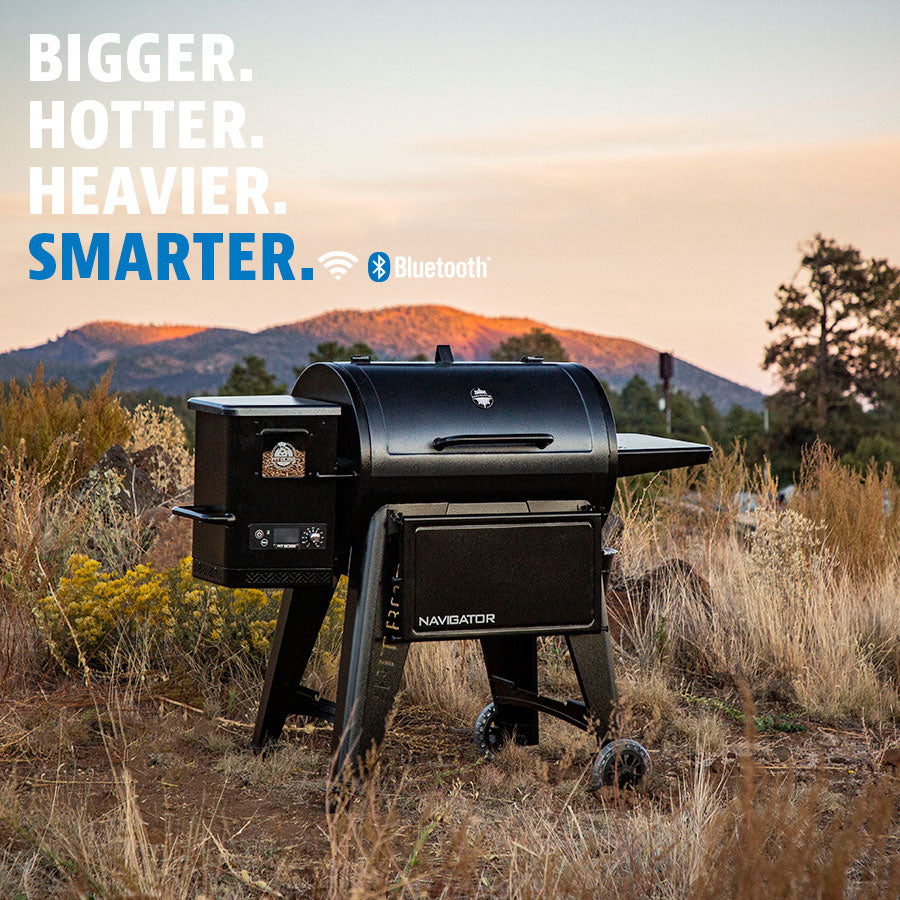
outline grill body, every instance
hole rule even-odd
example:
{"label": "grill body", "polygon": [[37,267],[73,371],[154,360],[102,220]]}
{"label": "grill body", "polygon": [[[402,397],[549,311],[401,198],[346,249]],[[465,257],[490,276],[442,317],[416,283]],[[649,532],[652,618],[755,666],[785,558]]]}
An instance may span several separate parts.
{"label": "grill body", "polygon": [[[617,435],[609,403],[600,381],[585,367],[527,358],[518,363],[454,363],[447,347],[439,347],[434,363],[374,363],[365,358],[346,363],[317,363],[302,371],[290,396],[193,398],[189,404],[197,413],[195,505],[174,510],[194,520],[194,575],[227,586],[285,587],[254,735],[256,748],[280,735],[287,715],[300,714],[333,720],[336,771],[343,772],[349,759],[359,763],[382,737],[410,641],[479,638],[500,726],[522,744],[538,741],[538,711],[605,735],[616,694],[604,600],[612,552],[603,547],[602,534],[619,476],[703,463],[711,452],[708,446],[641,435]],[[337,699],[332,704],[300,684],[340,574],[349,576]],[[585,701],[561,703],[537,694],[537,636],[564,635]]]}

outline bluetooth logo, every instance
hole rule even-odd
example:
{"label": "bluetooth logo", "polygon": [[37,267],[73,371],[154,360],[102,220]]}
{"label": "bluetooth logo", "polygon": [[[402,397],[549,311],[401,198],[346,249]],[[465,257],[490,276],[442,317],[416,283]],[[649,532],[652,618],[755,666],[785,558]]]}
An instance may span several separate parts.
{"label": "bluetooth logo", "polygon": [[389,278],[391,269],[390,257],[386,253],[380,252],[375,252],[370,255],[368,262],[368,271],[370,279],[375,282],[384,282]]}

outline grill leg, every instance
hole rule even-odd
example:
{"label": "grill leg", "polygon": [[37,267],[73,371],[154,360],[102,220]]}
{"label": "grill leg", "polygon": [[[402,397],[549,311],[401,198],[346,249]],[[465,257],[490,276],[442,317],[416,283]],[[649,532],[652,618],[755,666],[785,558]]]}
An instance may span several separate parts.
{"label": "grill leg", "polygon": [[264,685],[252,740],[252,747],[259,752],[267,742],[277,739],[281,734],[286,718],[292,711],[295,691],[299,686],[332,597],[333,586],[311,586],[300,589],[288,589],[283,592],[277,625],[272,639]]}
{"label": "grill leg", "polygon": [[371,519],[363,555],[353,551],[357,561],[352,562],[343,640],[333,739],[332,778],[337,782],[352,775],[347,763],[359,768],[365,765],[367,755],[381,743],[396,694],[399,689],[409,644],[385,641],[383,604],[387,591],[385,572],[387,508],[383,506]]}
{"label": "grill leg", "polygon": [[[533,636],[513,636],[509,637],[484,637],[480,639],[489,681],[495,676],[513,681],[520,688],[537,693],[537,638]],[[503,704],[494,697],[498,712],[497,723],[507,730],[515,729],[516,742],[523,745],[536,745],[539,741],[539,726],[537,710],[524,707]]]}
{"label": "grill leg", "polygon": [[590,718],[599,740],[603,741],[608,735],[613,706],[617,698],[613,660],[608,630],[599,633],[566,635],[566,639],[575,671]]}

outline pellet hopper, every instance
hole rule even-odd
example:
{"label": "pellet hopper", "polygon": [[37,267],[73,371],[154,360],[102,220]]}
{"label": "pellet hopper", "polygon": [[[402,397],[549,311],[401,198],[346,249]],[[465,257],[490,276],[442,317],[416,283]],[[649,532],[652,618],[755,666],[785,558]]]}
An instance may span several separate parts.
{"label": "pellet hopper", "polygon": [[[519,362],[455,362],[448,346],[438,346],[434,362],[374,362],[363,356],[344,363],[316,363],[303,370],[290,396],[204,397],[189,401],[197,416],[195,504],[175,511],[194,520],[194,575],[222,585],[285,588],[253,738],[257,750],[280,735],[288,714],[309,716],[334,722],[335,775],[348,774],[382,738],[411,641],[480,640],[492,699],[474,724],[477,749],[490,756],[507,740],[533,745],[539,740],[539,713],[553,715],[597,735],[599,750],[593,769],[594,784],[638,782],[651,767],[648,753],[633,740],[609,741],[608,730],[616,691],[605,604],[612,550],[603,547],[602,530],[610,510],[617,477],[705,463],[712,452],[706,445],[635,434],[617,434],[610,406],[600,381],[584,366],[526,357]],[[340,574],[349,578],[337,695],[333,703],[301,685],[304,672]],[[538,693],[537,638],[557,634],[566,642],[582,693],[581,700],[557,700]]]}

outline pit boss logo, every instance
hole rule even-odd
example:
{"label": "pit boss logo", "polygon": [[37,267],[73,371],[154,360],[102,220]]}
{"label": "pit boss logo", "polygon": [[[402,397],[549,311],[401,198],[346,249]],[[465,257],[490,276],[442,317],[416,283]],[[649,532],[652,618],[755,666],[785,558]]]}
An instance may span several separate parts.
{"label": "pit boss logo", "polygon": [[280,469],[287,469],[291,467],[295,464],[296,452],[294,447],[290,444],[286,442],[280,442],[272,449],[272,461],[274,465]]}
{"label": "pit boss logo", "polygon": [[495,614],[464,614],[462,615],[420,616],[418,619],[418,627],[423,628],[456,626],[487,625],[495,624]]}
{"label": "pit boss logo", "polygon": [[487,391],[481,388],[475,388],[470,392],[470,396],[473,402],[481,409],[488,409],[493,405],[494,399],[492,395]]}
{"label": "pit boss logo", "polygon": [[263,451],[262,470],[263,477],[303,477],[305,473],[305,452],[296,448],[290,443],[286,441],[279,441],[268,451]]}

